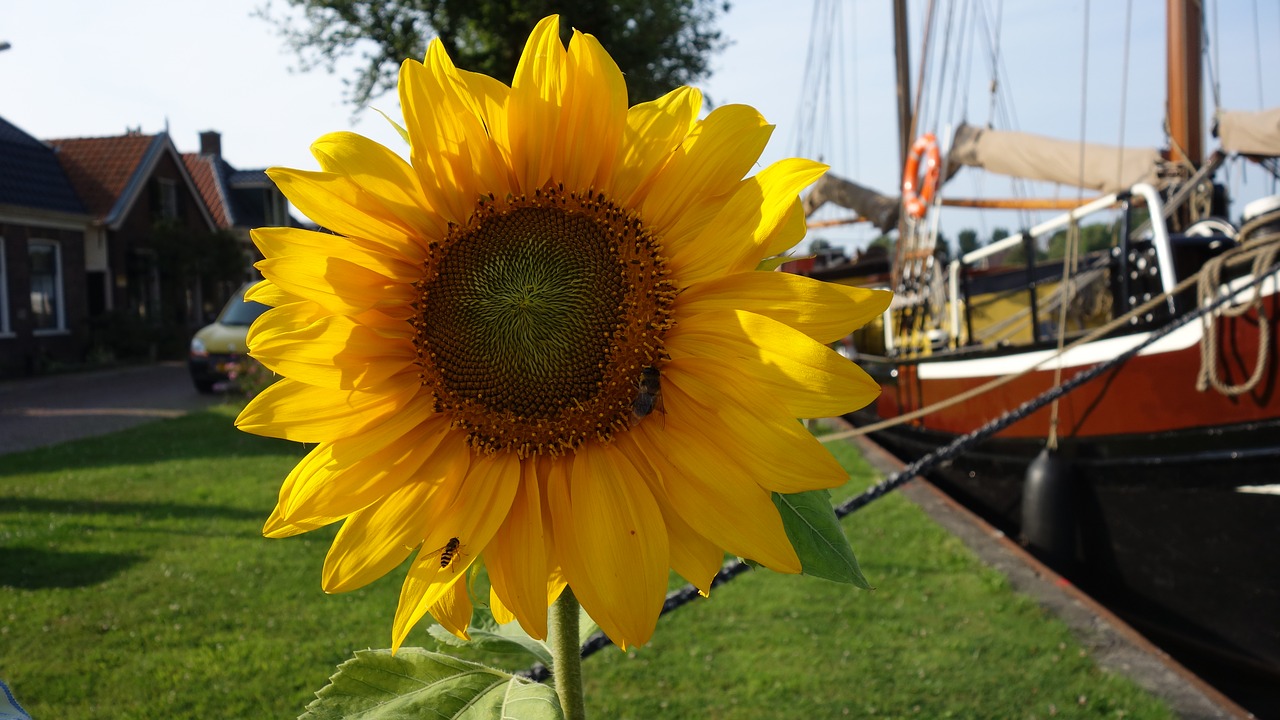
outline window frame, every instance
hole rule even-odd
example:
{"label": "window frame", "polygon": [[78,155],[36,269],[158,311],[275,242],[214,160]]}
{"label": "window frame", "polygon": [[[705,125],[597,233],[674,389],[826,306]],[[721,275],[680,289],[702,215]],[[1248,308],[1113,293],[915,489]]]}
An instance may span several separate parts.
{"label": "window frame", "polygon": [[6,252],[6,242],[4,237],[0,236],[0,338],[7,338],[14,337],[10,316],[9,299],[9,289],[8,268]]}
{"label": "window frame", "polygon": [[[67,330],[65,304],[63,261],[60,241],[41,238],[30,238],[27,249],[29,268],[32,251],[37,247],[47,247],[53,250],[54,281],[55,327],[48,327],[44,328],[36,327],[35,320],[36,315],[34,305],[30,308],[32,313],[31,326],[33,336],[45,336],[65,334]],[[28,286],[33,286],[34,272],[29,272]],[[28,292],[28,303],[30,303],[31,288]]]}

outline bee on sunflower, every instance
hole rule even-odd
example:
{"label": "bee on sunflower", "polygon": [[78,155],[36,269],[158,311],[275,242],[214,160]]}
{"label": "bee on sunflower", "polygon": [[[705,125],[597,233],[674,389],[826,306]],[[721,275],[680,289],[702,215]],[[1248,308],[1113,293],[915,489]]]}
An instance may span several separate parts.
{"label": "bee on sunflower", "polygon": [[316,445],[285,479],[264,534],[281,538],[342,521],[323,566],[323,588],[330,593],[358,588],[386,574],[415,552],[393,621],[393,649],[426,613],[464,637],[473,609],[464,578],[468,567],[482,561],[491,581],[489,605],[499,621],[517,620],[532,637],[546,638],[548,607],[567,587],[613,642],[624,648],[645,643],[654,631],[672,569],[706,593],[726,550],[786,574],[802,570],[771,496],[841,486],[847,473],[796,419],[844,414],[870,402],[880,390],[866,374],[826,346],[885,310],[889,293],[829,284],[756,267],[800,242],[806,230],[798,193],[825,172],[825,165],[802,159],[781,160],[748,177],[773,130],[755,109],[741,105],[721,106],[700,119],[701,94],[689,87],[629,108],[623,75],[594,37],[575,31],[566,49],[554,15],[534,28],[511,85],[456,68],[436,40],[421,61],[405,61],[398,82],[410,159],[348,132],[325,135],[311,146],[320,171],[274,168],[268,173],[294,206],[333,234],[274,227],[253,232],[264,279],[247,297],[271,306],[249,332],[250,355],[284,378],[255,397],[236,420],[242,430]]}

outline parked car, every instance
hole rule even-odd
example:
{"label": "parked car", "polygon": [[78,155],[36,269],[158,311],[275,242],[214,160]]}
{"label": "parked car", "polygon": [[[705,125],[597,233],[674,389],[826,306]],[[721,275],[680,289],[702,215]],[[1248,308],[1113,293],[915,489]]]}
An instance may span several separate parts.
{"label": "parked car", "polygon": [[225,305],[215,322],[199,330],[191,340],[189,356],[189,368],[194,385],[200,393],[214,393],[216,384],[230,381],[229,373],[241,359],[247,350],[246,339],[249,327],[255,319],[269,308],[265,305],[244,300],[244,293],[256,283],[250,282],[240,288]]}

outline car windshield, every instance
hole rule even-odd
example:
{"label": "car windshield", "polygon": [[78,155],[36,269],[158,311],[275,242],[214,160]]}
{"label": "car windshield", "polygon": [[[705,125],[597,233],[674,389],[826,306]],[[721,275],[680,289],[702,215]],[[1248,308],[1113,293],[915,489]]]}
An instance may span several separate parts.
{"label": "car windshield", "polygon": [[231,326],[248,326],[270,307],[256,302],[242,300],[241,296],[237,295],[230,300],[219,319],[220,324]]}

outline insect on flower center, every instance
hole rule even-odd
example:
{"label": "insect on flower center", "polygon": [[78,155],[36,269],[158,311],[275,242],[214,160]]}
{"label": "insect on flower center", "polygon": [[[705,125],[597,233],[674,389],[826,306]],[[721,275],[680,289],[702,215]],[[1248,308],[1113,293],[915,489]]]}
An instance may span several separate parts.
{"label": "insect on flower center", "polygon": [[434,391],[437,411],[451,414],[456,427],[466,429],[471,446],[486,452],[513,450],[522,456],[568,452],[590,437],[605,441],[630,426],[642,371],[664,361],[662,338],[668,328],[675,294],[656,241],[635,215],[614,205],[602,195],[570,193],[554,188],[523,196],[483,202],[465,226],[454,226],[442,244],[433,245],[425,264],[415,325],[422,383]]}

